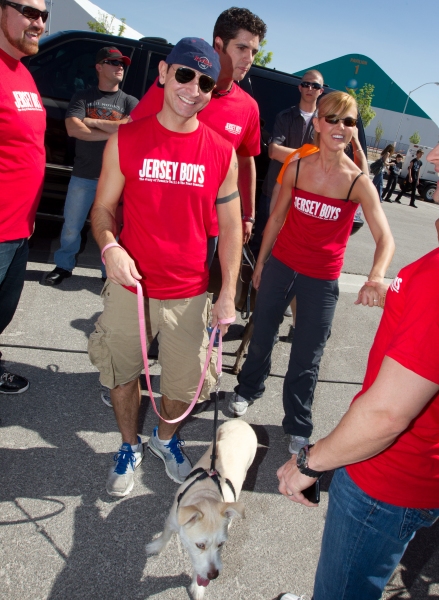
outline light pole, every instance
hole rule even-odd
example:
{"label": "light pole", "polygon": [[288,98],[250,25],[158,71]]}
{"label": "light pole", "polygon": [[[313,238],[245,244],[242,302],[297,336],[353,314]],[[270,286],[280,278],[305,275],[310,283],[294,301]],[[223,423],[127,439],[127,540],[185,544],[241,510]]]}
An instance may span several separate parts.
{"label": "light pole", "polygon": [[396,147],[398,136],[402,122],[408,103],[411,94],[422,87],[426,85],[434,84],[439,86],[439,82],[428,82],[419,86],[413,90],[409,92],[407,98],[398,126],[395,138],[395,144],[394,142],[395,149],[396,151]]}

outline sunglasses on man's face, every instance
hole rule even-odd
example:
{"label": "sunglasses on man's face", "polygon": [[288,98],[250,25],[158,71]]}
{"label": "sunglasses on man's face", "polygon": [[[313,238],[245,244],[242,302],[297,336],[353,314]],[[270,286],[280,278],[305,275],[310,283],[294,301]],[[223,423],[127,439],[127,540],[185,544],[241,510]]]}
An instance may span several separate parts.
{"label": "sunglasses on man's face", "polygon": [[[177,68],[173,67],[175,71],[175,78],[178,83],[182,84],[186,84],[192,81],[196,76],[197,72],[189,68],[185,67],[181,67]],[[201,91],[206,94],[211,92],[214,88],[216,84],[214,79],[209,76],[203,74],[199,76],[198,85]]]}
{"label": "sunglasses on man's face", "polygon": [[7,0],[3,0],[0,5],[6,5],[10,6],[22,14],[26,18],[32,21],[38,20],[41,17],[42,22],[45,23],[50,13],[47,10],[43,11],[30,6],[20,4]]}
{"label": "sunglasses on man's face", "polygon": [[120,67],[120,66],[124,67],[125,65],[123,61],[115,59],[110,59],[112,60],[103,60],[101,64],[107,64],[116,67]]}
{"label": "sunglasses on man's face", "polygon": [[325,121],[329,124],[336,125],[340,120],[347,127],[352,127],[356,126],[358,120],[351,117],[342,118],[338,117],[335,115],[329,115],[324,117]]}
{"label": "sunglasses on man's face", "polygon": [[311,88],[315,90],[319,90],[323,87],[320,83],[314,82],[303,81],[299,84],[303,88]]}

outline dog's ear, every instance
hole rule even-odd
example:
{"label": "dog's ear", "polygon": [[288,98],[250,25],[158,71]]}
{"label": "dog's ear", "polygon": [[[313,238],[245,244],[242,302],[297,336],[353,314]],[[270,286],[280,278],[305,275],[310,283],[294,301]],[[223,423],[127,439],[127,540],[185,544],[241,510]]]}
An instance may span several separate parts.
{"label": "dog's ear", "polygon": [[178,522],[179,526],[192,526],[204,516],[197,506],[193,505],[183,507],[179,508],[178,513]]}
{"label": "dog's ear", "polygon": [[224,503],[220,512],[225,518],[230,519],[234,517],[238,517],[243,518],[245,517],[245,508],[243,504],[239,502],[233,503]]}

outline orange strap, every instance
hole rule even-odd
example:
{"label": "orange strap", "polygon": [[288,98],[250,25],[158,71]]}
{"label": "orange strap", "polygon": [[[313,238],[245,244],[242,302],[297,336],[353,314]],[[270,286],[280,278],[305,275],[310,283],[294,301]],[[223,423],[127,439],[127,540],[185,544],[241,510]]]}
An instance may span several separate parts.
{"label": "orange strap", "polygon": [[315,153],[319,151],[318,147],[312,144],[304,144],[303,146],[295,150],[286,158],[277,178],[277,183],[282,184],[283,176],[285,171],[287,167],[290,163],[310,155]]}

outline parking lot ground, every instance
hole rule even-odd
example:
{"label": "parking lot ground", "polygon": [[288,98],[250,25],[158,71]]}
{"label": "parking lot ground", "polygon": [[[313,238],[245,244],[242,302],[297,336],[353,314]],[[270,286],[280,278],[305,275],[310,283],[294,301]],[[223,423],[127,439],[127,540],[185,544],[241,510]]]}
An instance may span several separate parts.
{"label": "parking lot ground", "polygon": [[[15,318],[2,337],[2,350],[11,370],[30,378],[31,389],[17,397],[0,396],[0,460],[0,597],[10,600],[142,599],[177,600],[189,598],[190,561],[176,536],[159,557],[146,557],[145,544],[161,531],[177,487],[165,474],[162,463],[147,453],[136,474],[134,491],[122,501],[107,496],[105,489],[106,474],[120,442],[113,412],[100,401],[98,375],[86,356],[87,338],[101,309],[99,253],[90,239],[72,278],[53,288],[39,285],[42,272],[52,270],[52,256],[57,240],[37,225],[24,291]],[[277,492],[276,469],[288,459],[287,442],[282,429],[282,386],[289,353],[288,335],[289,319],[285,319],[280,329],[280,342],[274,347],[272,368],[264,397],[247,410],[245,418],[257,432],[259,444],[256,459],[249,472],[241,497],[246,507],[246,519],[233,522],[223,555],[224,569],[219,578],[208,586],[205,600],[272,600],[285,591],[311,595],[327,504],[330,475],[324,478],[321,505],[314,510],[294,505]],[[322,361],[314,405],[315,440],[332,430],[360,388],[368,354],[382,311],[353,305],[356,293],[370,266],[374,246],[366,226],[349,240],[344,272],[360,277],[341,277],[341,292],[331,336]],[[439,528],[438,524],[415,537],[382,598],[422,600],[439,597]],[[438,207],[421,203],[418,212],[404,206],[384,206],[399,247],[388,276],[393,277],[401,265],[410,262],[438,245],[433,223],[439,215]],[[204,411],[189,418],[181,430],[189,457],[194,461],[206,450],[212,436],[213,405],[207,404]],[[225,405],[237,379],[231,372],[244,323],[239,317],[225,339],[220,411],[220,421],[229,418]],[[139,428],[146,443],[157,420],[143,391]],[[152,360],[153,390],[158,393],[159,366]]]}

